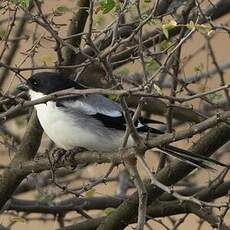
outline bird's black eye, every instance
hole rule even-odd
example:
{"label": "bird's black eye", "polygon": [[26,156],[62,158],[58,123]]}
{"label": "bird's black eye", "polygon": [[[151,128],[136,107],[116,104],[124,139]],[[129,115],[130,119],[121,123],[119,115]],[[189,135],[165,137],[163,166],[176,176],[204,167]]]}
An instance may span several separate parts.
{"label": "bird's black eye", "polygon": [[36,79],[32,79],[31,82],[31,83],[33,86],[37,86],[38,84],[37,80]]}

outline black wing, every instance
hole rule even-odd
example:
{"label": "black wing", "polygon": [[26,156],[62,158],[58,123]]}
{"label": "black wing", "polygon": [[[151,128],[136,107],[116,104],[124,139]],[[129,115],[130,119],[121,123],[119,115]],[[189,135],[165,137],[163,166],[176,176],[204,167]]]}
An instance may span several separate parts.
{"label": "black wing", "polygon": [[[126,130],[127,124],[121,108],[119,104],[99,95],[87,95],[89,96],[79,97],[75,100],[65,100],[57,102],[57,106],[65,107],[66,110],[75,111],[80,111],[84,113],[89,116],[91,116],[101,122],[102,122],[105,127],[111,128],[119,130]],[[215,164],[226,167],[229,167],[222,163],[209,158],[205,157],[201,155],[194,154],[186,150],[181,149],[171,145],[158,146],[158,148],[166,154],[177,158],[191,165],[198,167],[207,168],[211,168],[210,163]],[[156,135],[160,135],[165,133],[163,131],[147,126],[151,123],[160,124],[164,124],[163,122],[155,120],[148,119],[141,117],[134,123],[136,128],[139,133],[150,133]],[[130,110],[130,115],[133,116],[134,112]]]}
{"label": "black wing", "polygon": [[[224,167],[228,167],[228,166],[220,162],[204,156],[192,153],[192,152],[167,144],[166,145],[160,146],[157,148],[162,151],[166,154],[170,156],[172,156],[178,159],[196,167],[206,168],[210,168],[213,169],[210,164],[214,164],[219,165]],[[124,115],[117,117],[112,117],[102,114],[98,113],[94,115],[93,116],[93,117],[102,122],[106,127],[121,130],[125,130],[127,126],[126,121],[124,117]],[[144,132],[145,133],[159,134],[160,135],[165,133],[163,131],[147,126],[147,123],[153,123],[164,124],[164,123],[159,121],[147,119],[140,117],[134,124],[138,132],[140,133]],[[133,115],[133,111],[130,111],[131,115]]]}
{"label": "black wing", "polygon": [[[94,118],[102,122],[104,126],[109,127],[107,128],[112,128],[120,130],[126,130],[127,124],[124,116],[122,112],[120,115],[121,116],[114,117],[99,113],[97,113],[91,116],[95,117]],[[157,129],[149,127],[147,124],[148,123],[160,124],[164,124],[164,123],[160,121],[147,119],[142,117],[140,117],[134,124],[138,132],[150,132],[156,134],[161,134],[165,133]],[[130,111],[130,115],[133,116],[134,112],[132,111]]]}

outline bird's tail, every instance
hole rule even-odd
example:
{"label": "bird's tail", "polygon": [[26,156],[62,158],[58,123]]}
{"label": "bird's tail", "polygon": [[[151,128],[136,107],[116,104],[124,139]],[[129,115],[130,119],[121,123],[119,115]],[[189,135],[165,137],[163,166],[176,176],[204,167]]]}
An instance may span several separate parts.
{"label": "bird's tail", "polygon": [[[168,155],[176,158],[191,165],[196,167],[210,169],[215,169],[211,166],[215,165],[219,165],[220,166],[229,168],[230,166],[218,161],[205,156],[199,154],[195,154],[187,150],[186,150],[167,144],[164,145],[156,147],[164,153]],[[147,132],[148,134],[152,134],[156,136],[164,134],[164,132],[160,130],[155,128],[150,127],[145,123],[159,123],[161,124],[163,122],[158,122],[154,120],[153,121],[151,120],[142,118],[141,121],[139,118],[139,120],[143,126],[137,129],[139,131],[143,132]]]}
{"label": "bird's tail", "polygon": [[228,167],[230,166],[218,161],[204,156],[199,154],[195,154],[189,151],[167,144],[168,145],[159,146],[158,149],[164,153],[168,155],[176,158],[193,166],[202,168],[215,169],[211,166],[214,165],[218,165],[224,167]]}

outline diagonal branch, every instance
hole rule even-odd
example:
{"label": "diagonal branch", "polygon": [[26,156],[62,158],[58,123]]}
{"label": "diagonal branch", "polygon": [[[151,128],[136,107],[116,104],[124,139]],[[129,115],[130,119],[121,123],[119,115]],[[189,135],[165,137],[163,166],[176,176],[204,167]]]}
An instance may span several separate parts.
{"label": "diagonal branch", "polygon": [[[138,196],[135,192],[131,197],[131,198],[122,203],[111,215],[107,217],[105,221],[96,229],[99,230],[113,230],[123,228],[128,225],[131,219],[135,218],[137,216]],[[225,125],[218,126],[220,127],[214,128],[199,140],[190,150],[190,151],[208,156],[212,155],[215,151],[227,142],[230,138],[230,128]],[[190,173],[194,168],[193,167],[181,162],[174,162],[169,167],[162,169],[157,175],[157,179],[162,183],[168,186],[174,184]],[[162,194],[162,190],[152,185],[148,185],[146,188],[149,195],[148,198],[148,204],[153,202]]]}
{"label": "diagonal branch", "polygon": [[13,194],[17,187],[27,174],[23,174],[23,171],[15,171],[15,167],[20,167],[25,161],[33,159],[40,145],[41,137],[43,132],[36,115],[36,112],[34,111],[31,117],[22,141],[18,151],[15,156],[12,160],[9,165],[4,171],[3,175],[0,178],[0,207],[2,207]]}

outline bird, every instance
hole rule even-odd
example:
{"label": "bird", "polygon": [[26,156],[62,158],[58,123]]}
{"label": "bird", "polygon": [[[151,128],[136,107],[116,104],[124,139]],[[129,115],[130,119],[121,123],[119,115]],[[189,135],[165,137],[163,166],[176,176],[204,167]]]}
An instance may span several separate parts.
{"label": "bird", "polygon": [[[51,100],[47,102],[34,105],[37,112],[37,116],[44,131],[53,142],[60,148],[68,151],[78,147],[86,149],[91,151],[108,152],[116,151],[120,149],[123,141],[125,132],[127,125],[122,106],[118,103],[102,95],[94,94],[80,95],[74,97],[69,97],[58,100]],[[28,78],[26,82],[18,89],[28,90],[31,100],[35,100],[56,92],[72,88],[77,89],[85,89],[85,87],[76,81],[74,81],[58,72],[38,72]],[[225,167],[225,164],[210,158],[190,152],[170,144],[167,144],[156,147],[161,151],[170,156],[178,158],[180,160],[197,167],[210,168],[210,164],[220,165]],[[148,118],[140,117],[134,124],[139,135],[143,137],[149,134],[156,136],[164,134],[164,132],[155,128],[149,127],[149,123],[155,123],[162,124],[161,121],[146,119]],[[131,135],[126,143],[128,148],[136,145]],[[130,110],[132,116],[134,112]]]}

